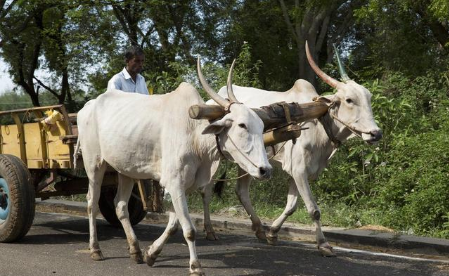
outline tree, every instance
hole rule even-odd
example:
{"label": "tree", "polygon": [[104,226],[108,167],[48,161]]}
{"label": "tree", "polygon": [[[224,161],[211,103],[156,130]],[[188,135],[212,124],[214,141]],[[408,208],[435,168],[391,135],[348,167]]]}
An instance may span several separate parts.
{"label": "tree", "polygon": [[358,21],[354,28],[356,33],[353,46],[353,65],[368,78],[380,77],[387,72],[398,71],[404,73],[410,77],[423,75],[428,70],[436,70],[447,68],[444,64],[447,60],[449,32],[447,28],[447,19],[439,19],[436,11],[440,11],[437,5],[440,1],[442,7],[449,5],[443,1],[420,0],[416,1],[399,1],[371,0],[355,12]]}
{"label": "tree", "polygon": [[[353,10],[364,2],[358,0],[320,1],[315,0],[301,1],[267,1],[245,0],[232,16],[230,42],[235,38],[239,39],[238,46],[247,41],[251,46],[254,62],[261,59],[262,65],[260,72],[261,81],[265,89],[289,89],[297,78],[303,78],[317,86],[315,73],[311,69],[307,61],[305,53],[305,41],[307,40],[313,56],[317,61],[323,65],[332,61],[333,55],[333,42],[338,44],[348,40],[353,32],[351,28],[354,21]],[[233,45],[232,49],[240,49]]]}
{"label": "tree", "polygon": [[13,1],[8,7],[9,12],[6,14],[2,14],[3,19],[3,23],[0,27],[1,33],[3,37],[2,44],[2,50],[5,61],[9,63],[11,67],[10,73],[14,78],[14,82],[23,87],[30,97],[34,106],[39,106],[38,92],[34,84],[34,73],[39,65],[39,57],[42,45],[41,33],[38,26],[42,26],[43,6],[36,7],[24,4],[20,5]]}
{"label": "tree", "polygon": [[[27,1],[13,1],[1,14],[4,20],[0,27],[0,32],[3,38],[2,43],[2,56],[10,66],[10,73],[15,83],[22,87],[32,100],[33,105],[39,106],[39,88],[43,88],[54,96],[59,103],[68,103],[70,108],[74,103],[73,95],[80,87],[79,82],[86,74],[82,72],[90,64],[95,46],[91,39],[92,37],[87,31],[94,29],[88,22],[94,22],[94,9],[91,2],[80,3],[76,1],[66,0],[62,1],[52,0],[39,1],[31,0]],[[45,70],[46,80],[41,79],[37,74],[37,70]]]}
{"label": "tree", "polygon": [[431,31],[436,41],[437,40],[441,47],[445,47],[449,48],[449,4],[447,1],[439,0],[427,0],[413,1],[409,0],[403,2],[404,8],[408,8],[415,12],[419,16],[423,23],[427,25]]}

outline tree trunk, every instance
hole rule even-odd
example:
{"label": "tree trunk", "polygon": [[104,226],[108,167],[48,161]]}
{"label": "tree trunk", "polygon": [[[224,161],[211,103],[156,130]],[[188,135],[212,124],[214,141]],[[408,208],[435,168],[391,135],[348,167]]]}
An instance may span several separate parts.
{"label": "tree trunk", "polygon": [[24,53],[26,45],[23,44],[17,41],[13,40],[13,43],[16,44],[19,51],[18,70],[18,80],[17,84],[21,86],[30,97],[32,101],[33,106],[40,106],[38,95],[34,87],[33,78],[35,69],[37,68],[38,60],[38,53],[40,52],[40,48],[41,44],[39,43],[36,44],[33,52],[34,54],[32,61],[29,68],[29,70],[27,73],[24,67]]}
{"label": "tree trunk", "polygon": [[[307,3],[301,19],[297,16],[293,19],[290,18],[289,11],[290,10],[286,5],[284,0],[279,0],[285,23],[296,44],[296,48],[298,52],[299,77],[308,81],[316,87],[317,83],[317,79],[316,75],[310,66],[307,60],[305,50],[305,42],[307,41],[313,58],[318,65],[322,59],[319,56],[328,56],[328,48],[332,48],[328,44],[329,37],[328,33],[331,22],[331,15],[342,5],[344,1],[334,1],[330,4],[324,4],[320,6],[312,5],[311,3]],[[295,7],[296,11],[301,9],[299,0],[295,0]]]}

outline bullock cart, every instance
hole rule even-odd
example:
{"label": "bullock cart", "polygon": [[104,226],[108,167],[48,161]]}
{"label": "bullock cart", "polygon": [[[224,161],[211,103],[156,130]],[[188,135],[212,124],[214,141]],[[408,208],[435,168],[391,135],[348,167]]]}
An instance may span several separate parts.
{"label": "bullock cart", "polygon": [[[39,107],[6,111],[0,111],[0,242],[11,242],[16,241],[25,236],[32,224],[34,217],[36,199],[46,200],[51,197],[86,194],[88,189],[88,180],[83,169],[82,157],[74,161],[73,156],[78,135],[76,120],[76,114],[69,114],[62,104],[53,106]],[[264,138],[266,146],[299,137],[301,130],[297,123],[322,116],[327,110],[327,106],[319,102],[298,105],[294,103],[279,103],[258,109],[254,109],[264,122],[266,131]],[[149,197],[151,186],[147,181],[138,181],[128,205],[131,223],[137,225],[145,216],[147,211],[158,209],[157,197],[154,193]],[[109,223],[117,226],[121,225],[116,216],[113,201],[118,181],[117,173],[110,167],[103,180],[101,197],[99,203],[101,213]],[[189,109],[189,114],[192,119],[203,119],[214,120],[223,116],[226,112],[221,106],[194,105]]]}
{"label": "bullock cart", "polygon": [[[77,140],[76,114],[68,114],[63,104],[53,106],[39,107],[6,111],[0,111],[0,242],[12,242],[20,239],[27,233],[34,219],[35,205],[36,198],[42,200],[58,196],[70,196],[80,194],[86,194],[88,189],[88,180],[83,169],[82,157],[73,161],[74,150]],[[118,181],[117,173],[110,167],[104,178],[99,204],[101,213],[110,224],[117,226],[121,225],[115,213],[113,202]],[[131,223],[136,225],[145,217],[147,209],[149,209],[151,201],[147,194],[150,189],[149,181],[138,181],[128,206]]]}

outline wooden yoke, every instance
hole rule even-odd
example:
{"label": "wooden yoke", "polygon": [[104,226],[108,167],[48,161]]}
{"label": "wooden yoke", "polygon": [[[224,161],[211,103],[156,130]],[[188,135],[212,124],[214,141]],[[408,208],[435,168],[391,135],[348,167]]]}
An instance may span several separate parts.
{"label": "wooden yoke", "polygon": [[[264,144],[267,146],[273,145],[284,141],[293,140],[299,137],[301,133],[301,127],[297,124],[305,121],[318,118],[324,115],[327,111],[328,107],[325,103],[319,102],[312,102],[300,104],[296,103],[290,103],[280,102],[258,108],[252,108],[264,123]],[[225,111],[223,107],[216,105],[209,105],[204,104],[200,105],[194,105],[189,108],[189,116],[193,119],[202,119],[215,120],[224,116],[225,115]]]}
{"label": "wooden yoke", "polygon": [[[327,112],[328,107],[325,103],[319,102],[312,102],[299,104],[294,102],[292,103],[275,103],[268,106],[264,106],[260,108],[252,108],[265,124],[265,131],[275,128],[279,128],[288,124],[284,108],[288,108],[290,115],[291,121],[298,123],[313,119],[319,118]],[[224,116],[225,112],[223,107],[216,105],[210,105],[203,104],[199,105],[194,105],[189,108],[189,116],[193,119],[202,119],[215,120]]]}

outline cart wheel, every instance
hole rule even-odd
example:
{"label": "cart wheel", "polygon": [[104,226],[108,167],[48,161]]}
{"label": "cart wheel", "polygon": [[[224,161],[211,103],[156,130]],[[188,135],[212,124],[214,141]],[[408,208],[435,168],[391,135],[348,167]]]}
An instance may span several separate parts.
{"label": "cart wheel", "polygon": [[14,242],[24,237],[29,230],[34,219],[35,211],[35,191],[30,181],[31,176],[25,164],[16,156],[4,154],[0,154],[0,242]]}
{"label": "cart wheel", "polygon": [[[122,226],[116,214],[114,203],[114,199],[117,192],[117,187],[113,186],[102,189],[99,201],[99,208],[101,213],[106,220],[113,226],[118,227]],[[141,222],[145,217],[148,212],[143,209],[143,205],[140,199],[139,191],[137,185],[134,188],[131,196],[128,203],[128,210],[131,224],[135,225]],[[144,185],[147,190],[147,185]]]}

